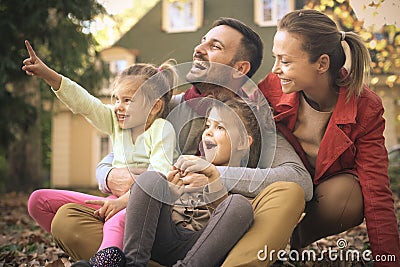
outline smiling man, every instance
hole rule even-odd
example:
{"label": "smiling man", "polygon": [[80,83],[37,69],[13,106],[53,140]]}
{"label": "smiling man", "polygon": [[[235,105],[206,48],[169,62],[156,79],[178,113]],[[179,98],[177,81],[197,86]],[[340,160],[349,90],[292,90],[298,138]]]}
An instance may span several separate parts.
{"label": "smiling man", "polygon": [[[306,200],[310,200],[312,195],[312,185],[310,175],[291,146],[279,133],[276,137],[276,152],[271,161],[261,158],[257,169],[223,166],[217,167],[225,187],[218,189],[223,192],[230,191],[251,198],[254,211],[254,224],[231,251],[222,265],[226,266],[269,266],[275,259],[259,260],[258,251],[265,248],[277,251],[284,248],[304,208]],[[171,104],[173,108],[168,118],[174,126],[176,132],[179,136],[178,141],[181,154],[197,154],[207,108],[202,100],[209,95],[228,94],[234,97],[245,96],[240,87],[258,70],[262,60],[263,48],[260,36],[240,21],[230,18],[222,18],[214,22],[212,29],[202,38],[200,45],[195,46],[192,64],[186,78],[193,86],[183,94],[175,96]],[[52,234],[59,245],[75,259],[87,259],[95,253],[100,245],[103,221],[95,217],[90,209],[81,205],[67,204],[59,209],[52,222]],[[116,195],[120,195],[129,189],[132,184],[132,176],[126,168],[111,169],[112,154],[102,161],[97,170],[99,186],[105,192],[112,192]],[[204,207],[187,208],[174,206],[174,211],[171,218],[164,218],[174,223],[177,236],[187,228],[201,232],[204,227],[213,215]],[[183,255],[178,265],[208,266],[205,254],[190,251],[187,255]],[[133,263],[129,262],[130,244],[129,236],[135,229],[135,225],[129,225],[129,210],[128,208],[125,229],[124,251],[128,258],[128,267]],[[230,233],[228,229],[218,235],[217,243],[222,246],[227,245],[223,241]],[[194,184],[196,176],[187,175],[182,180],[185,185]],[[204,247],[204,251],[213,251],[218,254],[218,246],[214,247]],[[171,253],[179,253],[179,247],[174,249]],[[161,244],[162,238],[155,241]],[[274,136],[266,140],[275,140]]]}
{"label": "smiling man", "polygon": [[[262,56],[262,43],[256,36],[250,35],[246,38],[242,38],[243,34],[231,26],[222,23],[229,22],[221,20],[213,25],[215,25],[202,39],[200,44],[195,47],[193,58],[193,66],[186,76],[187,81],[191,82],[200,93],[205,94],[211,94],[215,88],[215,84],[223,85],[228,88],[233,89],[237,89],[237,85],[231,84],[236,80],[232,78],[231,71],[236,70],[251,77],[261,64]],[[242,58],[243,54],[250,55]],[[235,24],[239,29],[240,24]],[[230,22],[232,26],[234,21]]]}

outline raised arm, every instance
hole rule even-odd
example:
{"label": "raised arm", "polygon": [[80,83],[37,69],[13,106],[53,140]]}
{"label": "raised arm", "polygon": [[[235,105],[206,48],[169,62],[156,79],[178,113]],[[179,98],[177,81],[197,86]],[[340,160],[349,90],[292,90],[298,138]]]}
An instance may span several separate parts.
{"label": "raised arm", "polygon": [[29,76],[36,76],[44,80],[47,84],[51,86],[56,96],[74,113],[83,115],[94,126],[99,130],[109,135],[113,133],[114,128],[113,119],[113,107],[108,105],[103,104],[100,100],[92,95],[85,89],[76,83],[58,73],[43,63],[38,57],[28,41],[24,41],[30,57],[23,61],[24,66],[22,68]]}
{"label": "raised arm", "polygon": [[35,52],[29,42],[29,41],[25,40],[25,45],[27,49],[29,54],[29,58],[25,59],[23,62],[24,66],[22,68],[26,73],[28,75],[32,76],[36,76],[42,79],[50,86],[57,91],[59,89],[61,84],[62,76],[52,69],[46,65],[37,57]]}

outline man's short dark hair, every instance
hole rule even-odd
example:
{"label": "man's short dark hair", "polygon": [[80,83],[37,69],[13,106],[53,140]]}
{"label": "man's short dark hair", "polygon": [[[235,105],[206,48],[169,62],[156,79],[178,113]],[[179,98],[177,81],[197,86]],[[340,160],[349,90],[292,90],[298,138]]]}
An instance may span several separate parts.
{"label": "man's short dark hair", "polygon": [[236,60],[245,60],[250,61],[251,67],[247,75],[250,79],[256,71],[257,71],[261,64],[263,56],[263,44],[261,39],[259,35],[253,30],[245,24],[237,19],[223,17],[218,19],[213,23],[212,28],[219,26],[224,25],[228,26],[236,30],[241,33],[243,37],[241,41],[241,47],[237,53]]}

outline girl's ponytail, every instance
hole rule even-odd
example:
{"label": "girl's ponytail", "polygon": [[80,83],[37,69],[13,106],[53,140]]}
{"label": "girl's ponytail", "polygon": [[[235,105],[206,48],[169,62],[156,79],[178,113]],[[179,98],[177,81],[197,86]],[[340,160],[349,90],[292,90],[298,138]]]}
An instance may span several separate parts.
{"label": "girl's ponytail", "polygon": [[170,102],[173,94],[173,90],[176,86],[178,77],[177,72],[175,67],[176,63],[176,61],[171,59],[161,64],[157,69],[159,73],[156,75],[160,75],[160,80],[162,80],[163,87],[161,94],[161,99],[164,104],[164,108],[163,109],[160,113],[160,117],[165,119],[168,115],[170,111]]}

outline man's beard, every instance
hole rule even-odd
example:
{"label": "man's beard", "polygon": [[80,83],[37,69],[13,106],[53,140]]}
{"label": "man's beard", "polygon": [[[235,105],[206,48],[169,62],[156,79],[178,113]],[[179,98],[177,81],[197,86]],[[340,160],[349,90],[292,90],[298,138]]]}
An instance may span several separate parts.
{"label": "man's beard", "polygon": [[193,84],[195,87],[202,95],[207,96],[211,95],[218,99],[224,98],[232,98],[237,96],[237,93],[232,88],[228,88],[221,86],[213,84],[205,83],[197,83]]}
{"label": "man's beard", "polygon": [[212,92],[216,87],[224,87],[229,88],[232,83],[232,79],[233,79],[232,75],[235,70],[232,69],[233,64],[227,65],[215,63],[210,63],[208,69],[202,70],[197,70],[197,75],[191,71],[186,75],[186,80],[194,86],[200,93],[205,94]]}

